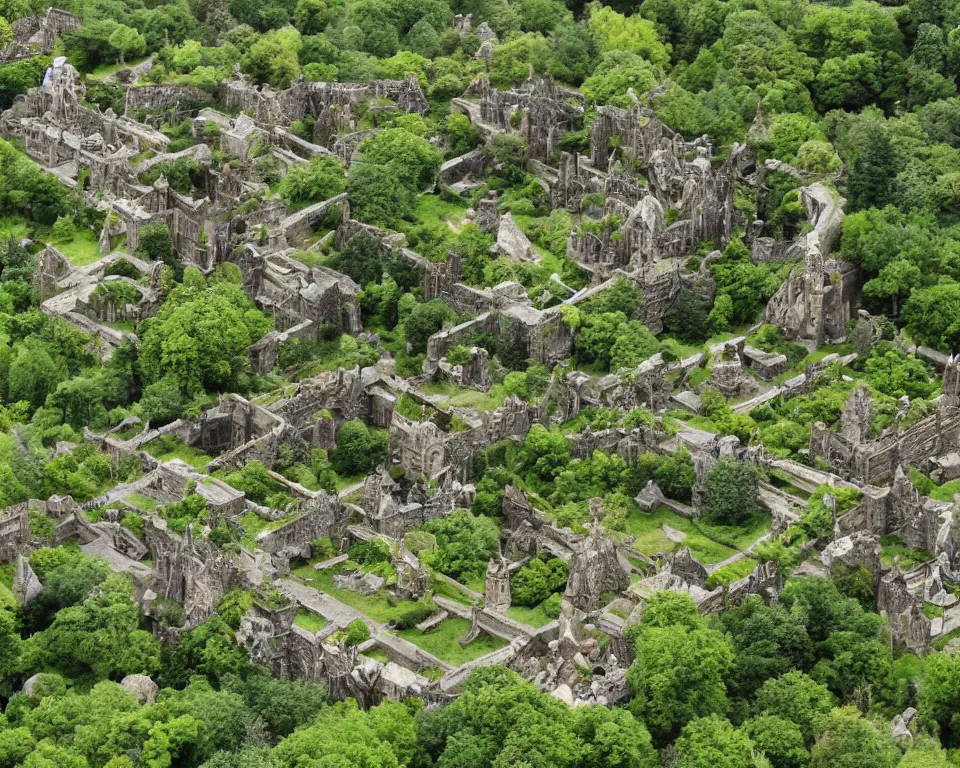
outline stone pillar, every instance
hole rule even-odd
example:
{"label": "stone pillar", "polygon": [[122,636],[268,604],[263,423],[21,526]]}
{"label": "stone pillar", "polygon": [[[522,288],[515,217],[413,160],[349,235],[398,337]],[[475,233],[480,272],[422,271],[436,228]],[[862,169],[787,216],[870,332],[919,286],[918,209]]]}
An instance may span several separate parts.
{"label": "stone pillar", "polygon": [[494,613],[505,614],[511,604],[510,576],[508,562],[501,556],[497,558],[491,558],[488,563],[485,579],[485,589],[484,593],[485,609]]}

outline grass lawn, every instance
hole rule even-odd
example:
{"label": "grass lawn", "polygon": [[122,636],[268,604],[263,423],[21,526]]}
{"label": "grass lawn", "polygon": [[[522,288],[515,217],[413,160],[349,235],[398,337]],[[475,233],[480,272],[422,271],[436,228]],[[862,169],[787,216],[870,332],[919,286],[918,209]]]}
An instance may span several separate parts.
{"label": "grass lawn", "polygon": [[725,586],[732,582],[746,577],[756,568],[758,561],[750,557],[744,557],[737,561],[722,567],[711,574],[707,582],[707,587],[713,589],[721,585]]}
{"label": "grass lawn", "polygon": [[405,610],[414,605],[413,601],[400,601],[388,596],[385,591],[369,596],[362,595],[347,589],[338,588],[334,582],[334,576],[341,571],[337,568],[315,570],[309,563],[293,569],[292,573],[304,580],[311,579],[308,584],[319,591],[327,594],[379,623],[386,623],[397,619]]}
{"label": "grass lawn", "polygon": [[54,247],[63,253],[75,267],[85,266],[93,263],[102,258],[99,249],[98,236],[88,229],[83,228],[77,230],[75,236],[68,242],[54,243]]}
{"label": "grass lawn", "polygon": [[360,655],[363,657],[371,658],[385,664],[390,661],[388,654],[380,648],[374,647]]}
{"label": "grass lawn", "polygon": [[778,385],[804,371],[805,366],[820,362],[829,355],[835,353],[843,356],[852,353],[852,344],[826,344],[804,357],[801,361],[785,372],[774,378],[771,383]]}
{"label": "grass lawn", "polygon": [[697,354],[703,351],[703,345],[698,345],[686,343],[674,338],[661,338],[663,347],[672,353],[678,358],[682,360]]}
{"label": "grass lawn", "polygon": [[940,486],[928,486],[920,489],[921,493],[930,497],[938,501],[947,502],[952,502],[954,495],[960,493],[960,479],[949,481]]}
{"label": "grass lawn", "polygon": [[645,554],[653,555],[659,552],[672,552],[676,545],[664,536],[661,526],[665,524],[688,535],[683,544],[689,548],[696,559],[705,565],[722,561],[748,546],[769,528],[769,520],[759,516],[745,526],[736,528],[708,525],[688,520],[661,506],[655,512],[648,514],[638,509],[633,509],[627,519],[627,533],[635,537],[634,547]]}
{"label": "grass lawn", "polygon": [[158,503],[156,499],[137,492],[134,492],[125,497],[125,501],[126,501],[135,506],[146,511],[152,511],[156,510]]}
{"label": "grass lawn", "polygon": [[433,580],[433,589],[436,594],[446,597],[459,603],[467,606],[472,605],[473,601],[467,594],[450,584],[435,577]]}
{"label": "grass lawn", "polygon": [[438,195],[428,194],[418,196],[414,215],[419,224],[436,227],[447,227],[446,222],[452,220],[456,221],[461,220],[468,206],[465,199],[463,203],[447,202]]}
{"label": "grass lawn", "polygon": [[715,542],[729,546],[739,551],[746,549],[761,536],[768,532],[770,528],[770,520],[768,515],[760,513],[739,526],[728,526],[714,525],[701,521],[697,521],[696,525],[702,533]]}
{"label": "grass lawn", "polygon": [[199,450],[180,441],[171,447],[171,443],[156,445],[152,442],[142,446],[149,454],[162,461],[167,461],[175,459],[180,459],[200,472],[204,472],[207,464],[213,459]]}
{"label": "grass lawn", "polygon": [[247,511],[239,518],[239,522],[243,527],[245,532],[241,540],[242,545],[249,549],[253,550],[256,546],[256,542],[258,535],[264,531],[273,530],[294,519],[296,514],[288,515],[276,521],[269,521],[262,518],[253,511]]}
{"label": "grass lawn", "polygon": [[438,404],[442,407],[468,407],[483,411],[493,410],[502,405],[507,395],[502,385],[494,385],[488,393],[481,392],[460,387],[451,382],[430,382],[420,388],[421,393],[428,396],[438,396],[443,398]]}
{"label": "grass lawn", "polygon": [[511,606],[506,613],[508,617],[522,623],[538,628],[549,624],[553,619],[545,614],[541,604],[531,608],[523,606]]}
{"label": "grass lawn", "polygon": [[310,632],[316,633],[328,626],[328,622],[321,616],[313,612],[301,608],[297,612],[293,622],[298,626]]}
{"label": "grass lawn", "polygon": [[396,634],[443,661],[454,666],[459,666],[508,645],[504,640],[482,633],[466,647],[461,647],[458,640],[468,633],[470,626],[470,620],[455,617],[446,619],[438,626],[427,633],[414,629],[400,631]]}
{"label": "grass lawn", "polygon": [[123,64],[118,63],[114,64],[102,64],[94,69],[88,74],[88,78],[100,79],[104,79],[114,74],[122,69],[133,67],[145,60],[146,56],[130,61]]}

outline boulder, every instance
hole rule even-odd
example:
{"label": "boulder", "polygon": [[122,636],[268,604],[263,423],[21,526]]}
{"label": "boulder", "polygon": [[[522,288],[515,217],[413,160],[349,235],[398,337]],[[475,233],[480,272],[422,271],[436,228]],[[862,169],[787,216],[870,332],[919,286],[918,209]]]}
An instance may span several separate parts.
{"label": "boulder", "polygon": [[121,680],[120,686],[134,695],[137,699],[141,706],[149,706],[155,703],[159,687],[149,676],[141,674],[128,675]]}

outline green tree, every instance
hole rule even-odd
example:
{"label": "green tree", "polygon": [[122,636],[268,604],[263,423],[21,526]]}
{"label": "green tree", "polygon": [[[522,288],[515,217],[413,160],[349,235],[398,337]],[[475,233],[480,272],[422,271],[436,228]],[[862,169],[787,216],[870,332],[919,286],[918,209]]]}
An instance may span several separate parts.
{"label": "green tree", "polygon": [[117,574],[109,576],[103,583],[99,592],[94,592],[79,605],[60,609],[49,628],[32,636],[24,647],[25,658],[32,669],[58,669],[69,675],[78,677],[88,675],[97,680],[134,673],[151,673],[159,667],[159,642],[149,633],[139,629],[140,614],[137,605],[133,602],[131,585],[127,576]]}
{"label": "green tree", "polygon": [[684,727],[676,743],[677,768],[752,768],[754,743],[744,731],[734,728],[729,721],[716,715],[694,719]]}
{"label": "green tree", "polygon": [[190,279],[192,270],[188,268],[184,284],[172,291],[156,316],[148,322],[142,336],[140,366],[145,379],[151,382],[173,375],[187,395],[194,396],[206,390],[220,390],[237,389],[249,363],[247,348],[269,330],[270,322],[243,293],[241,286],[231,283],[217,283],[207,287],[199,273]]}
{"label": "green tree", "polygon": [[634,694],[630,709],[650,730],[656,743],[665,744],[674,738],[686,724],[698,717],[724,713],[728,705],[724,681],[733,661],[733,653],[728,641],[717,631],[705,628],[691,629],[681,624],[665,627],[643,627],[636,642],[636,658],[627,673],[627,681]]}
{"label": "green tree", "polygon": [[810,754],[805,746],[802,732],[796,724],[780,717],[765,715],[747,720],[742,727],[744,731],[754,743],[757,749],[763,752],[774,768],[803,768],[808,765]]}
{"label": "green tree", "polygon": [[532,472],[534,477],[542,481],[548,481],[557,476],[569,464],[571,448],[570,442],[556,429],[550,430],[539,424],[534,424],[528,432],[524,441],[519,457],[519,465],[523,470]]}
{"label": "green tree", "polygon": [[881,122],[871,121],[867,126],[862,143],[862,148],[855,160],[847,185],[852,210],[861,210],[872,206],[881,207],[891,200],[891,181],[896,175],[894,151],[885,127]]}
{"label": "green tree", "polygon": [[176,260],[176,255],[173,249],[171,237],[166,224],[162,222],[154,222],[139,229],[139,237],[138,254],[150,260],[161,261],[172,266]]}
{"label": "green tree", "polygon": [[943,283],[927,288],[918,288],[914,290],[903,307],[901,318],[912,339],[916,342],[947,351],[960,349],[960,294],[960,283]]}
{"label": "green tree", "polygon": [[409,186],[397,182],[397,176],[392,167],[365,163],[354,163],[350,169],[348,180],[348,192],[351,208],[359,220],[386,227],[399,227],[402,219],[412,218],[416,204],[416,190]]}
{"label": "green tree", "polygon": [[418,192],[433,183],[442,161],[442,153],[422,137],[401,128],[387,128],[360,142],[351,170],[357,165],[371,164],[390,168],[394,176],[394,183],[398,183]]}
{"label": "green tree", "polygon": [[287,88],[300,71],[298,55],[301,45],[301,35],[291,27],[271,31],[256,40],[243,55],[241,61],[244,71],[258,83],[267,84],[275,88]]}
{"label": "green tree", "polygon": [[935,723],[939,726],[941,739],[945,746],[953,746],[958,740],[957,736],[960,732],[960,718],[957,713],[960,712],[960,659],[953,655],[940,653],[934,653],[925,661],[923,673],[923,682],[919,692],[919,708],[922,718],[929,723]]}
{"label": "green tree", "polygon": [[33,339],[29,339],[20,345],[10,364],[8,376],[8,398],[10,402],[27,401],[34,409],[41,406],[47,397],[66,376],[63,366],[56,363],[49,353],[45,345]]}
{"label": "green tree", "polygon": [[453,512],[449,517],[429,520],[420,529],[434,535],[438,546],[432,557],[432,565],[439,571],[455,578],[473,579],[483,575],[489,560],[496,552],[499,540],[499,530],[493,518],[482,516],[475,516],[469,511],[460,509]]}
{"label": "green tree", "polygon": [[371,471],[385,460],[387,447],[386,435],[383,431],[370,429],[362,422],[356,419],[342,425],[337,433],[335,449],[329,453],[333,470],[343,477],[347,477]]}
{"label": "green tree", "polygon": [[915,264],[905,259],[901,259],[889,263],[881,269],[878,275],[864,284],[863,289],[864,298],[876,300],[885,304],[889,302],[890,312],[894,317],[898,316],[900,303],[909,296],[913,289],[922,283],[922,274],[920,268]]}
{"label": "green tree", "polygon": [[757,714],[780,717],[793,723],[798,727],[806,740],[813,739],[815,724],[820,717],[831,711],[835,704],[835,699],[826,686],[816,682],[807,675],[799,671],[791,671],[778,678],[766,681],[758,692],[753,708]]}
{"label": "green tree", "polygon": [[547,556],[540,553],[511,576],[511,594],[513,603],[519,605],[534,606],[546,599],[553,593],[561,590],[566,586],[568,571],[568,564],[561,559]]}
{"label": "green tree", "polygon": [[641,56],[652,64],[661,66],[667,64],[669,57],[669,51],[659,38],[653,23],[636,14],[626,18],[612,9],[595,2],[586,6],[589,13],[587,24],[588,29],[600,54],[610,51],[623,51]]}
{"label": "green tree", "polygon": [[428,341],[431,336],[441,330],[445,322],[455,319],[455,312],[439,298],[426,303],[417,304],[410,315],[403,321],[404,337],[413,349],[414,353],[421,353],[426,351]]}
{"label": "green tree", "polygon": [[280,182],[277,189],[281,197],[287,205],[307,204],[327,200],[343,192],[346,186],[343,165],[334,157],[318,156],[313,158],[307,163],[294,164]]}
{"label": "green tree", "polygon": [[119,24],[110,35],[108,39],[109,45],[117,52],[119,63],[124,65],[126,56],[136,57],[143,55],[146,49],[146,38],[135,29]]}
{"label": "green tree", "polygon": [[844,707],[832,711],[817,723],[817,740],[813,747],[810,768],[894,768],[901,754],[889,735],[887,728],[881,729],[872,722],[864,719],[859,711],[852,707]]}
{"label": "green tree", "polygon": [[294,12],[294,24],[299,32],[303,35],[318,35],[323,32],[331,16],[330,9],[326,0],[298,0]]}
{"label": "green tree", "polygon": [[757,511],[756,497],[758,486],[758,476],[755,468],[732,458],[725,457],[718,460],[708,472],[705,479],[703,513],[708,520],[723,525],[738,525],[751,518]]}

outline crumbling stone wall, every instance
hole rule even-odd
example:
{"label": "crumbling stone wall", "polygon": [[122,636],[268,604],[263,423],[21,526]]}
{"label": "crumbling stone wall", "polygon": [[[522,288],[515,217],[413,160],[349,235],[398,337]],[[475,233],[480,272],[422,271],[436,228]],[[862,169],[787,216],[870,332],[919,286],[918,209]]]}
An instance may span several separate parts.
{"label": "crumbling stone wall", "polygon": [[190,106],[207,102],[212,102],[215,98],[209,93],[197,87],[169,84],[152,84],[126,88],[124,115],[129,115],[136,110],[144,110],[153,111],[181,105]]}
{"label": "crumbling stone wall", "polygon": [[29,511],[29,502],[23,502],[0,511],[0,563],[6,563],[13,562],[17,555],[30,540],[31,532],[28,515]]}

